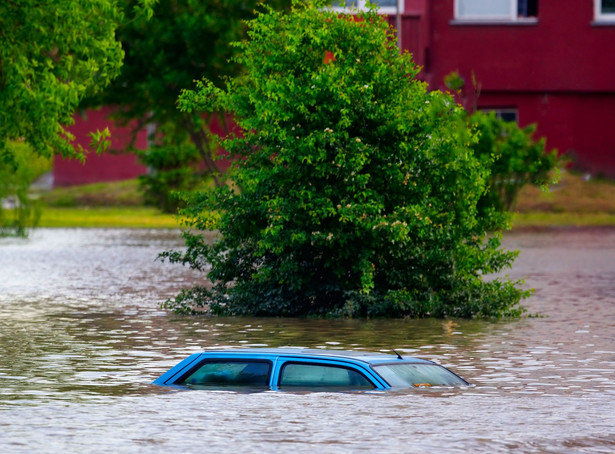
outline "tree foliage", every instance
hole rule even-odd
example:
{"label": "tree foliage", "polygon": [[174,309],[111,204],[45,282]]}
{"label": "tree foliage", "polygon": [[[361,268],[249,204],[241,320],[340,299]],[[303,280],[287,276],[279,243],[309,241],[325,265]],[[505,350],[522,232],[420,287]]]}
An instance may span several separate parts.
{"label": "tree foliage", "polygon": [[[234,61],[247,69],[221,89],[207,79],[180,97],[180,106],[185,112],[230,111],[244,132],[241,136],[231,135],[221,143],[237,160],[230,176],[236,184],[197,195],[187,211],[193,231],[185,232],[187,250],[163,253],[164,258],[206,272],[214,287],[202,286],[187,290],[167,305],[181,312],[202,311],[217,314],[454,317],[520,315],[519,301],[529,294],[507,279],[483,280],[482,275],[501,271],[512,263],[516,254],[501,250],[499,233],[488,234],[488,227],[505,228],[507,218],[478,216],[477,204],[485,189],[489,171],[472,153],[473,133],[468,129],[464,110],[448,95],[438,91],[428,92],[426,85],[414,78],[418,70],[407,53],[399,54],[391,28],[372,10],[351,16],[325,11],[322,2],[307,3],[295,1],[290,15],[268,10],[249,23],[248,40],[235,44],[241,53]],[[216,230],[220,233],[213,245],[205,242],[198,230]]]}
{"label": "tree foliage", "polygon": [[8,141],[22,140],[30,144],[35,152],[48,157],[58,152],[65,156],[79,156],[79,150],[75,150],[71,142],[71,136],[63,127],[72,123],[72,117],[81,99],[86,95],[95,93],[110,82],[121,66],[123,54],[120,44],[115,38],[115,30],[123,15],[114,0],[51,0],[43,2],[35,2],[28,0],[5,0],[0,3],[0,159],[0,165],[12,157],[7,151]]}
{"label": "tree foliage", "polygon": [[507,122],[492,113],[477,111],[469,117],[470,124],[478,133],[478,140],[473,146],[474,153],[484,164],[490,168],[490,176],[488,180],[488,190],[479,202],[479,210],[483,212],[493,209],[499,212],[506,212],[512,209],[516,201],[521,188],[527,184],[539,186],[544,186],[552,182],[557,177],[556,170],[560,161],[555,150],[545,151],[546,143],[544,138],[535,140],[533,136],[536,129],[536,125],[530,125],[521,129],[515,122]]}
{"label": "tree foliage", "polygon": [[[243,39],[245,32],[245,20],[252,17],[261,0],[159,0],[154,8],[154,14],[151,18],[141,17],[123,24],[118,30],[118,38],[122,43],[126,55],[121,74],[101,96],[90,100],[84,105],[105,104],[119,106],[115,118],[128,124],[133,120],[136,130],[147,123],[157,128],[152,140],[152,156],[143,155],[143,159],[153,170],[153,175],[143,180],[146,191],[158,193],[149,200],[166,209],[173,209],[171,192],[195,187],[200,169],[205,169],[218,184],[223,184],[216,163],[217,148],[209,133],[213,112],[202,114],[180,112],[177,108],[177,99],[181,90],[192,86],[194,80],[205,77],[221,87],[225,77],[233,76],[241,72],[241,64],[230,59],[236,51],[229,43]],[[271,7],[281,8],[289,5],[290,0],[273,0],[267,2]],[[126,10],[130,10],[138,0],[120,0]],[[183,158],[185,165],[169,169],[167,164]],[[154,180],[165,186],[152,186]],[[184,161],[190,152],[190,161]]]}
{"label": "tree foliage", "polygon": [[[5,0],[0,3],[0,176],[0,198],[11,197],[16,201],[15,217],[11,220],[4,212],[1,222],[4,228],[8,225],[19,234],[24,234],[35,218],[36,208],[28,196],[28,187],[41,162],[48,163],[48,159],[55,154],[83,159],[83,149],[72,144],[73,137],[64,127],[73,123],[74,112],[83,98],[98,92],[116,76],[122,63],[123,53],[120,44],[115,38],[115,29],[125,16],[114,0],[49,0],[41,3],[28,0]],[[134,12],[138,16],[148,16],[154,0],[140,0]],[[92,133],[97,146],[104,147],[107,131]]]}
{"label": "tree foliage", "polygon": [[10,154],[10,165],[0,165],[0,236],[9,235],[25,236],[29,228],[36,227],[40,216],[40,206],[36,200],[32,200],[29,193],[30,186],[36,179],[51,168],[51,159],[39,156],[28,144],[21,142],[10,142],[6,144],[5,152]]}
{"label": "tree foliage", "polygon": [[157,207],[166,213],[176,213],[178,209],[185,207],[184,195],[204,185],[206,178],[200,175],[198,151],[191,143],[174,145],[168,143],[164,145],[154,145],[139,154],[141,161],[151,169],[156,169],[156,171],[139,176],[139,180],[146,204]]}

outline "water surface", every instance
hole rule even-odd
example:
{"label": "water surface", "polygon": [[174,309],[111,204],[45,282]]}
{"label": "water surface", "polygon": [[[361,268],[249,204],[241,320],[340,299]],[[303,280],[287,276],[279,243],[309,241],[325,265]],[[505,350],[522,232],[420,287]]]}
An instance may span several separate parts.
{"label": "water surface", "polygon": [[[615,229],[576,229],[508,234],[505,246],[523,251],[509,276],[522,279],[537,291],[527,304],[530,312],[546,316],[512,321],[442,320],[377,320],[373,321],[179,317],[160,310],[160,303],[203,277],[184,268],[155,260],[161,250],[183,245],[176,231],[40,229],[28,239],[0,239],[0,451],[5,452],[253,452],[427,452],[612,453],[615,447]],[[190,353],[218,346],[292,346],[390,351],[431,359],[445,365],[476,385],[470,389],[353,393],[287,393],[269,392],[246,394],[218,391],[176,391],[149,385],[153,379]]]}

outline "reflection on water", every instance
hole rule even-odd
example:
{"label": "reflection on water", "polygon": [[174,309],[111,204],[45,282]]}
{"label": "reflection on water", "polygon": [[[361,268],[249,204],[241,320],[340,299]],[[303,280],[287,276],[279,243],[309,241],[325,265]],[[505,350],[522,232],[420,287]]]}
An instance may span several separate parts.
{"label": "reflection on water", "polygon": [[[177,232],[138,230],[65,230],[41,229],[29,239],[0,239],[0,450],[14,452],[81,452],[202,451],[194,446],[207,446],[209,452],[277,452],[322,450],[328,452],[382,451],[389,452],[615,452],[615,247],[615,230],[593,229],[508,234],[505,246],[523,250],[510,276],[523,279],[537,291],[528,304],[531,313],[546,315],[517,321],[444,320],[334,320],[180,317],[159,310],[159,303],[202,275],[155,260],[160,250],[182,246]],[[391,393],[244,393],[170,390],[149,385],[153,379],[190,353],[218,346],[293,346],[396,351],[438,361],[476,385],[466,390],[414,390]]]}

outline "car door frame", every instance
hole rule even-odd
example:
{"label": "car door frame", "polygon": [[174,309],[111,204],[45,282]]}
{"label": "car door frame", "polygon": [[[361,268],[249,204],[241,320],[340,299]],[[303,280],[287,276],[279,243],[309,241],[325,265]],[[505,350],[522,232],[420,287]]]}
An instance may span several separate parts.
{"label": "car door frame", "polygon": [[270,387],[273,390],[280,391],[279,383],[283,366],[288,363],[319,365],[337,367],[341,367],[353,370],[359,373],[369,380],[374,386],[374,390],[382,390],[390,388],[388,384],[370,368],[368,364],[357,362],[344,358],[321,358],[293,356],[280,356],[275,360],[271,378]]}

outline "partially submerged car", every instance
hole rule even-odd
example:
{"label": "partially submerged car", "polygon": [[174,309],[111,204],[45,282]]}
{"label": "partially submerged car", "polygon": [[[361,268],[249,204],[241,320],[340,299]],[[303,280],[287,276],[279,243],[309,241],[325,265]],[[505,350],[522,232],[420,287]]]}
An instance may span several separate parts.
{"label": "partially submerged car", "polygon": [[255,348],[251,349],[236,349],[212,350],[193,354],[156,379],[152,384],[190,389],[250,389],[343,391],[350,390],[384,390],[395,388],[446,386],[467,386],[468,382],[444,367],[428,360],[373,352],[287,348]]}

